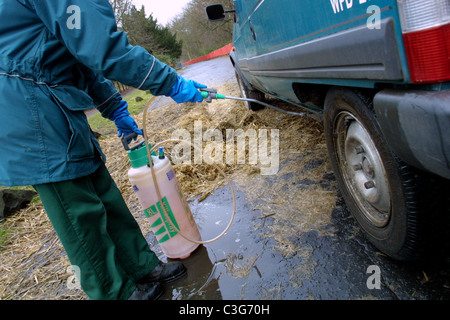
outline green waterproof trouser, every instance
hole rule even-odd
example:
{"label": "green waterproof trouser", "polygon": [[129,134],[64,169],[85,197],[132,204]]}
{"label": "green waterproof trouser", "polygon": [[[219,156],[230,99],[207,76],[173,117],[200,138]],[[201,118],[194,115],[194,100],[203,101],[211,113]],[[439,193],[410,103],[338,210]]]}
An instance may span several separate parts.
{"label": "green waterproof trouser", "polygon": [[116,185],[103,163],[94,173],[88,176],[68,181],[36,185],[34,186],[40,197],[49,218],[65,250],[72,265],[77,267],[79,271],[79,278],[83,291],[92,299],[112,300],[119,299],[128,299],[136,287],[134,282],[145,276],[158,264],[159,260],[155,253],[151,251],[137,223],[123,199]]}

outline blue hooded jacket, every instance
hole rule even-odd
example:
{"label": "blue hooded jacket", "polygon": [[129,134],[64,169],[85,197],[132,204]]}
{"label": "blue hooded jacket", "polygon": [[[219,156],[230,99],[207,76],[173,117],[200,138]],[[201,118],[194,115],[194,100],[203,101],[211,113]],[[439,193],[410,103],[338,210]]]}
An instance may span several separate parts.
{"label": "blue hooded jacket", "polygon": [[108,0],[0,0],[0,186],[30,185],[68,180],[87,175],[95,171],[104,157],[87,121],[84,111],[96,107],[106,119],[114,112],[122,98],[108,78],[139,89],[148,90],[155,95],[165,95],[172,87],[177,79],[175,70],[162,63],[141,47],[130,45],[125,33],[117,31],[114,14]]}

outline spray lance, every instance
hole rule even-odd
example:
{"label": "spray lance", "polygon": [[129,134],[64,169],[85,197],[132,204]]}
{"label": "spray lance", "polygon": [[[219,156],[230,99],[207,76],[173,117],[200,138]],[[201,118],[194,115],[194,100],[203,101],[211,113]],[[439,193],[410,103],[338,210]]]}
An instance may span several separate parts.
{"label": "spray lance", "polygon": [[230,99],[235,100],[252,102],[257,103],[262,105],[287,114],[305,117],[311,117],[311,115],[307,113],[302,113],[285,110],[282,109],[259,100],[248,98],[244,98],[229,96],[217,93],[217,89],[209,88],[201,88],[201,94],[205,100],[209,103],[212,102],[212,99]]}

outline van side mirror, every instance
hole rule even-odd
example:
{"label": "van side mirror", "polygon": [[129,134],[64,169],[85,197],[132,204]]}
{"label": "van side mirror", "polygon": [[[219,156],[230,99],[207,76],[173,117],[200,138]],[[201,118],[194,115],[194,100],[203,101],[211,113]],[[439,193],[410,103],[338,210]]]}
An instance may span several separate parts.
{"label": "van side mirror", "polygon": [[206,13],[209,20],[214,21],[220,21],[225,19],[225,13],[235,12],[235,10],[224,10],[223,6],[220,4],[214,4],[216,5],[211,5],[206,7]]}
{"label": "van side mirror", "polygon": [[216,5],[211,5],[206,7],[206,13],[209,20],[214,21],[220,21],[225,19],[225,12],[223,6],[220,4],[214,4]]}

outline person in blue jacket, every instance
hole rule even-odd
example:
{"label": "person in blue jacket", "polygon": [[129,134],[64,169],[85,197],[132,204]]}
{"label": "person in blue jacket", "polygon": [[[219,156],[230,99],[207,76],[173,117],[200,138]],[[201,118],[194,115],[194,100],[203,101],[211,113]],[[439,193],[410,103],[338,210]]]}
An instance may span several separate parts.
{"label": "person in blue jacket", "polygon": [[96,107],[102,116],[115,122],[120,136],[134,132],[141,133],[135,121],[129,114],[126,103],[110,81],[114,80],[142,90],[149,90],[154,95],[170,95],[177,103],[203,101],[198,89],[206,86],[179,76],[174,69],[159,61],[142,47],[130,45],[125,33],[118,31],[113,11],[108,0],[1,0],[0,5],[0,143],[1,147],[0,168],[0,186],[31,185],[37,190],[48,216],[64,247],[72,265],[78,267],[81,286],[90,299],[158,299],[164,290],[160,283],[176,279],[186,273],[185,267],[180,262],[162,263],[150,249],[137,224],[105,166],[105,157],[90,128],[84,111]]}

